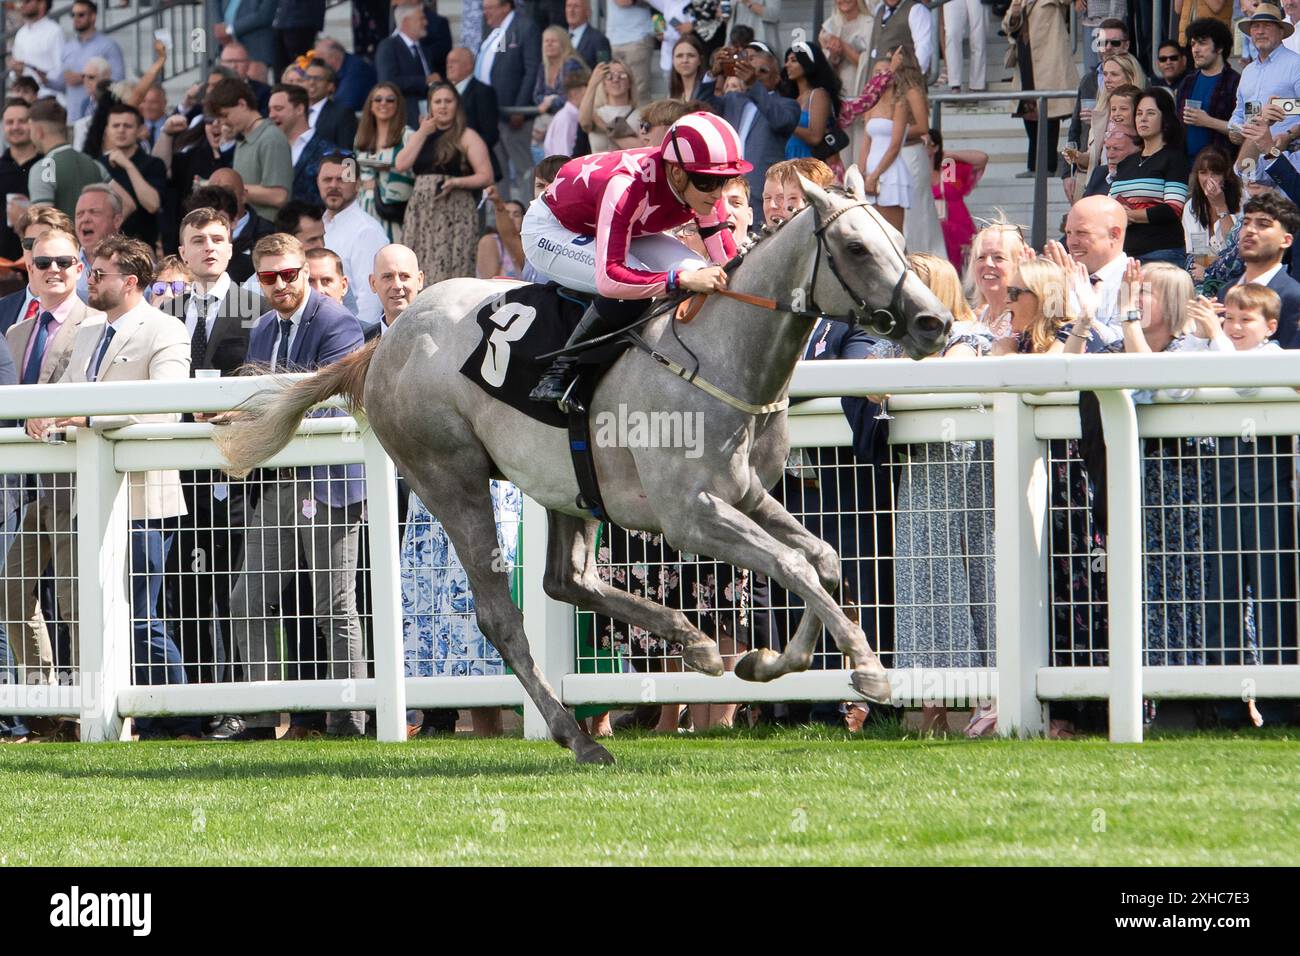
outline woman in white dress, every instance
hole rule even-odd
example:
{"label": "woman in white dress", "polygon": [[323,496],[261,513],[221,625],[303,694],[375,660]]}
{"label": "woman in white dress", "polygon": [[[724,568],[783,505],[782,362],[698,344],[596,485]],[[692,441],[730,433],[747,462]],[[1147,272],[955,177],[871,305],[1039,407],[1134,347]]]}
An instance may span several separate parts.
{"label": "woman in white dress", "polygon": [[904,146],[900,156],[910,172],[911,201],[904,231],[908,253],[926,253],[946,258],[946,246],[931,186],[931,160],[928,152],[929,106],[926,94],[926,80],[910,47],[902,46],[890,52],[895,94],[909,105]]}
{"label": "woman in white dress", "polygon": [[[901,156],[910,108],[906,98],[898,95],[895,83],[891,83],[882,89],[879,98],[865,116],[864,133],[858,163],[863,171],[867,198],[888,222],[906,235],[905,226],[910,216],[908,210],[913,206],[911,174]],[[873,68],[873,76],[890,73],[890,62],[881,60]]]}

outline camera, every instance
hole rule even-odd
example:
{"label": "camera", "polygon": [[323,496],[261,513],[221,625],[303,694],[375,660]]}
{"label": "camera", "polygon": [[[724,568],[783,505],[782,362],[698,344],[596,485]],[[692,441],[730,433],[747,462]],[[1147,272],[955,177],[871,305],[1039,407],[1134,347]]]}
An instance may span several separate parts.
{"label": "camera", "polygon": [[714,56],[714,64],[717,68],[712,71],[716,75],[724,77],[735,76],[737,64],[745,59],[745,53],[736,47],[722,47]]}

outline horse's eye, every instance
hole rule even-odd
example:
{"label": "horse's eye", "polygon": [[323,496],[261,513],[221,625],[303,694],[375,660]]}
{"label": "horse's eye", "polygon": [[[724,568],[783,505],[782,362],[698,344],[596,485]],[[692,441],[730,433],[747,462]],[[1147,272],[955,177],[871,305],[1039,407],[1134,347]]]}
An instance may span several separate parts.
{"label": "horse's eye", "polygon": [[848,242],[847,248],[850,253],[856,256],[864,256],[867,252],[867,248],[862,242],[855,240]]}

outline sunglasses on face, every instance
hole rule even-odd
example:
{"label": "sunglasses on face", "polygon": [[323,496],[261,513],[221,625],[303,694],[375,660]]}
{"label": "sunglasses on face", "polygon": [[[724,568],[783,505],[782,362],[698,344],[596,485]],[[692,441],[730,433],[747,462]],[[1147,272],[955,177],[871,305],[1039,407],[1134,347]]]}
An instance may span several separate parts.
{"label": "sunglasses on face", "polygon": [[33,257],[33,264],[36,269],[43,271],[47,270],[54,266],[61,270],[66,270],[72,268],[78,261],[76,257],[70,256],[58,256],[56,257],[44,256]]}
{"label": "sunglasses on face", "polygon": [[1181,55],[1170,55],[1166,56],[1161,56],[1157,58],[1160,63],[1173,63],[1182,59]]}
{"label": "sunglasses on face", "polygon": [[186,283],[184,280],[179,279],[167,281],[156,281],[151,284],[151,292],[152,296],[156,297],[164,295],[169,291],[174,295],[179,296],[185,291]]}
{"label": "sunglasses on face", "polygon": [[704,173],[691,173],[687,172],[688,182],[697,190],[704,193],[710,193],[720,189],[730,177]]}
{"label": "sunglasses on face", "polygon": [[395,97],[391,96],[376,96],[372,99],[372,103],[381,104],[395,104],[397,101]]}
{"label": "sunglasses on face", "polygon": [[1121,48],[1126,41],[1122,39],[1105,39],[1103,42],[1105,46],[1113,48]]}
{"label": "sunglasses on face", "polygon": [[258,271],[256,274],[260,283],[267,286],[275,286],[277,277],[287,285],[296,281],[303,267],[299,267],[283,269],[278,271]]}
{"label": "sunglasses on face", "polygon": [[89,281],[97,284],[106,277],[123,277],[125,274],[105,272],[103,269],[93,269],[88,273]]}
{"label": "sunglasses on face", "polygon": [[1032,294],[1031,290],[1016,286],[1006,286],[1006,293],[1008,301],[1016,303],[1021,295]]}

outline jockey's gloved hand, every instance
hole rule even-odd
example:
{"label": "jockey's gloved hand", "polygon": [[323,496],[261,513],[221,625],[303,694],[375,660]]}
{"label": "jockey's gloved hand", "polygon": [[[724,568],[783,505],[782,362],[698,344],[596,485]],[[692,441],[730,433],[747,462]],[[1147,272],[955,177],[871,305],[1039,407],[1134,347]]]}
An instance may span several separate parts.
{"label": "jockey's gloved hand", "polygon": [[677,287],[694,292],[704,293],[717,291],[727,288],[727,275],[723,267],[715,265],[700,269],[682,271],[677,277]]}

